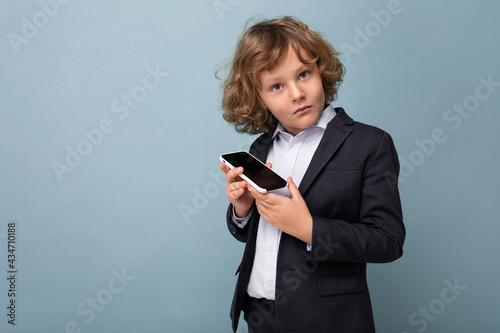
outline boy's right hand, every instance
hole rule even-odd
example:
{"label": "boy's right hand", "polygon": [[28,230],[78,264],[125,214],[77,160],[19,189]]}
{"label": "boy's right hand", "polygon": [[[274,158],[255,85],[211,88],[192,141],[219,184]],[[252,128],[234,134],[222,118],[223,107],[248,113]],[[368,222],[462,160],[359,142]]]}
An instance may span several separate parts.
{"label": "boy's right hand", "polygon": [[248,216],[255,200],[248,190],[248,183],[240,178],[239,175],[243,173],[243,167],[239,167],[231,169],[226,165],[224,163],[220,163],[221,170],[225,173],[227,185],[226,186],[226,194],[230,202],[234,206],[236,217],[243,217]]}

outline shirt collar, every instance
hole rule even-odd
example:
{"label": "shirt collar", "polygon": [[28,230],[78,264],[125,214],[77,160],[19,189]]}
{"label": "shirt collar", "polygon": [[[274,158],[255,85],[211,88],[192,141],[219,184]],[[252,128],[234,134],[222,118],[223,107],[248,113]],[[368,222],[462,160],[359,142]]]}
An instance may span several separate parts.
{"label": "shirt collar", "polygon": [[[313,125],[309,128],[312,128],[316,127],[325,130],[329,122],[336,116],[336,112],[332,106],[328,105],[323,111],[320,116],[316,124]],[[283,133],[288,133],[281,123],[279,123],[273,135],[272,139],[274,139],[278,134]]]}

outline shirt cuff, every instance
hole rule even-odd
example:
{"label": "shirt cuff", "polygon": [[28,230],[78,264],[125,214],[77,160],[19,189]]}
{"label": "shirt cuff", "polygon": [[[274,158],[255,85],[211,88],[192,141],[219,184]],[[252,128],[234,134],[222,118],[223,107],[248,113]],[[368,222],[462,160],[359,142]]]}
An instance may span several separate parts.
{"label": "shirt cuff", "polygon": [[233,206],[231,218],[232,222],[238,227],[242,229],[244,228],[249,220],[253,213],[253,208],[250,212],[246,217],[237,217],[234,210],[234,206]]}

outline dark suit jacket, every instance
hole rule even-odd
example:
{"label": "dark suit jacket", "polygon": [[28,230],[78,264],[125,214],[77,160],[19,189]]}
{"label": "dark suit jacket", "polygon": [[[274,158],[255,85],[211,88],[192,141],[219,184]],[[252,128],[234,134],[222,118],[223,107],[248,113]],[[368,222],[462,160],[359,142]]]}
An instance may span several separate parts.
{"label": "dark suit jacket", "polygon": [[[328,125],[320,143],[300,184],[299,189],[313,217],[312,250],[308,252],[306,243],[287,234],[282,234],[278,254],[276,285],[276,304],[275,309],[281,332],[332,332],[375,332],[371,304],[366,279],[366,263],[380,263],[393,261],[401,256],[405,235],[399,193],[395,182],[399,173],[399,164],[396,151],[391,138],[387,133],[377,128],[353,121],[342,108],[335,108],[337,114]],[[246,243],[230,313],[234,331],[236,331],[254,260],[259,215],[256,209],[244,229],[236,227],[231,221],[232,205],[227,212],[228,229],[236,239]],[[250,152],[261,160],[266,161],[274,130],[270,130],[258,138],[251,146]]]}

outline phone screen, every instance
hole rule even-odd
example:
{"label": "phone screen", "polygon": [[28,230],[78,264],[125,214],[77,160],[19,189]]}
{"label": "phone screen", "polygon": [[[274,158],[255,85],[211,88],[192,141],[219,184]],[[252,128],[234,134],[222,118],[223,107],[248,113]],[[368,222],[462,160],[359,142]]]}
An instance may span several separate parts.
{"label": "phone screen", "polygon": [[226,161],[236,168],[242,166],[244,170],[243,174],[253,181],[258,186],[269,191],[283,187],[287,185],[286,181],[260,161],[248,153],[243,151],[241,152],[230,153],[221,155]]}

